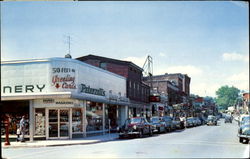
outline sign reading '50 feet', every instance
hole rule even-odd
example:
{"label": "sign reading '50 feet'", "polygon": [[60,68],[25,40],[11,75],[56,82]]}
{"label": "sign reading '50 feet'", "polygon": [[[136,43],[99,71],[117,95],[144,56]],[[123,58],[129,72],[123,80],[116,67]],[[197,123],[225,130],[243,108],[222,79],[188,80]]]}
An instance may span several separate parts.
{"label": "sign reading '50 feet'", "polygon": [[76,85],[75,80],[76,79],[75,74],[75,69],[67,68],[52,68],[52,73],[53,73],[52,77],[52,81],[53,87],[54,85],[57,89],[61,88],[66,89],[76,89]]}

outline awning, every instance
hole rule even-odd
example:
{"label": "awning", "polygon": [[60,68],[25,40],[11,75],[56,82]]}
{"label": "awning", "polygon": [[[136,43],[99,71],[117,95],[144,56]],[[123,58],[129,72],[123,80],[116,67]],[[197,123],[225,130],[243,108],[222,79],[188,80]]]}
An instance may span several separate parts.
{"label": "awning", "polygon": [[54,92],[50,93],[23,93],[17,94],[11,95],[13,94],[1,96],[1,100],[3,101],[20,100],[29,100],[36,99],[55,98],[63,98],[70,99],[70,98],[82,100],[86,100],[103,103],[117,105],[129,105],[130,103],[131,102],[119,101],[120,100],[116,101],[107,99],[105,96],[100,96],[84,93],[78,94],[70,92]]}

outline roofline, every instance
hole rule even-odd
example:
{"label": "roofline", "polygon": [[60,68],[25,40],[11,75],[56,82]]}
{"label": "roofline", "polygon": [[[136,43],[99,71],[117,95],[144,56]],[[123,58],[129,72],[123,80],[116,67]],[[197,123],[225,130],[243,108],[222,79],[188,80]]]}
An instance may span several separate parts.
{"label": "roofline", "polygon": [[21,60],[5,61],[1,61],[1,66],[3,65],[12,64],[29,63],[36,63],[43,62],[60,61],[68,61],[74,63],[76,63],[87,66],[88,67],[90,67],[99,71],[107,73],[112,75],[126,80],[126,78],[124,77],[109,71],[96,67],[81,61],[75,59],[59,57],[52,57],[52,58],[36,59],[27,59]]}
{"label": "roofline", "polygon": [[119,62],[128,64],[133,66],[142,71],[143,71],[143,69],[137,65],[130,61],[127,61],[115,59],[106,57],[100,56],[89,54],[90,55],[82,56],[75,59],[80,60],[80,58],[84,58],[89,56],[90,58],[90,56],[94,57],[101,58],[108,60],[111,60]]}

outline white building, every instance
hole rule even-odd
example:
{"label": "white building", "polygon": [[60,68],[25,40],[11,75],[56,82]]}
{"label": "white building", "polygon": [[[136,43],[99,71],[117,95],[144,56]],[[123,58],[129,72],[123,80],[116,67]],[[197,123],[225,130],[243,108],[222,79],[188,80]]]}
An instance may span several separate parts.
{"label": "white building", "polygon": [[91,133],[105,133],[109,127],[110,121],[114,125],[120,126],[124,122],[128,115],[128,109],[129,101],[126,97],[126,78],[73,59],[65,58],[49,58],[47,59],[26,60],[14,61],[3,61],[1,64],[1,107],[3,112],[10,114],[16,125],[22,115],[26,115],[26,117],[29,121],[29,136],[31,141],[37,135],[42,136],[47,139],[57,139],[79,137],[85,136]]}

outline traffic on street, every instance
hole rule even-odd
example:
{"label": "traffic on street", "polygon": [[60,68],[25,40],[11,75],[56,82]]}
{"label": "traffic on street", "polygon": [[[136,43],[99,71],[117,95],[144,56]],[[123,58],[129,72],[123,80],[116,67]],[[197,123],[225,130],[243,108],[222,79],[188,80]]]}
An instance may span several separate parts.
{"label": "traffic on street", "polygon": [[3,149],[3,158],[38,158],[59,158],[147,158],[218,158],[249,158],[249,144],[243,143],[245,144],[240,143],[237,136],[238,132],[238,121],[234,120],[230,123],[225,123],[225,119],[222,118],[217,121],[217,125],[209,126],[205,124],[200,126],[181,129],[165,133],[156,133],[150,137],[146,135],[141,138],[135,138],[117,139],[112,141],[101,143],[84,145],[62,146],[35,148],[13,148]]}

